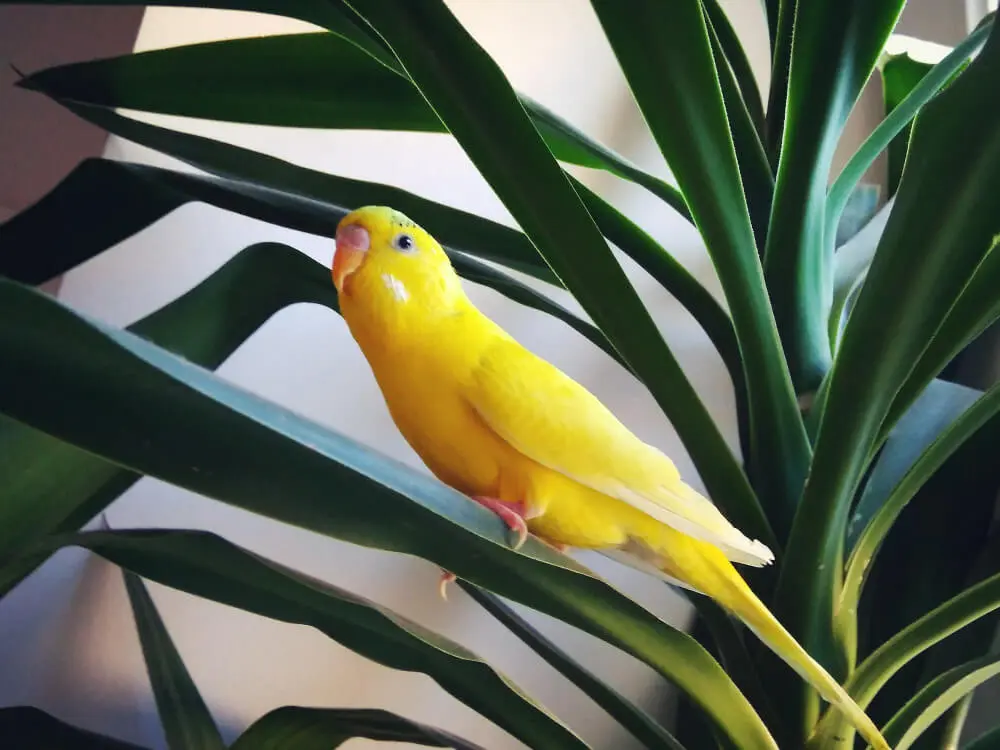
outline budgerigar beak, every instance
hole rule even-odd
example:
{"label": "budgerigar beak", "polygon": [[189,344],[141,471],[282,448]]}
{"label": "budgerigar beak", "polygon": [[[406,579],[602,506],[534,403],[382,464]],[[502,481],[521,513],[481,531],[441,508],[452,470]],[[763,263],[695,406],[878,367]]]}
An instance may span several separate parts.
{"label": "budgerigar beak", "polygon": [[338,293],[342,293],[344,285],[348,277],[360,267],[370,246],[370,236],[368,231],[358,223],[339,226],[336,235],[336,248],[332,271],[333,280]]}

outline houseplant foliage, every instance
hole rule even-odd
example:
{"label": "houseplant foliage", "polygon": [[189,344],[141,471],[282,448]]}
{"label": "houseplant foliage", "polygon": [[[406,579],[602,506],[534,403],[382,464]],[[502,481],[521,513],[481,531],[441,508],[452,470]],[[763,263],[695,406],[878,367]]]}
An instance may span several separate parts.
{"label": "houseplant foliage", "polygon": [[[197,166],[199,174],[98,159],[83,162],[47,196],[0,228],[0,593],[9,591],[60,546],[82,546],[123,567],[167,740],[172,748],[224,745],[139,577],[277,619],[307,624],[380,664],[428,674],[444,689],[531,747],[586,747],[570,729],[473,653],[353,593],[333,588],[207,534],[182,530],[78,530],[143,474],[345,541],[419,556],[459,575],[467,591],[649,748],[849,748],[855,736],[801,681],[708,601],[692,595],[699,617],[693,635],[678,632],[571,559],[534,540],[512,552],[500,521],[451,490],[347,438],[234,387],[211,372],[276,311],[300,301],[338,309],[328,271],[291,248],[270,243],[249,246],[191,291],[123,331],[80,315],[33,289],[193,200],[327,237],[347,210],[382,203],[408,213],[443,242],[463,277],[557,318],[607,352],[647,387],[683,439],[710,496],[736,525],[776,550],[777,564],[748,580],[787,627],[875,718],[895,747],[957,747],[969,693],[1000,669],[990,649],[1000,602],[1000,545],[990,527],[1000,476],[990,450],[999,427],[1000,390],[976,391],[937,377],[1000,313],[1000,97],[1000,37],[990,16],[942,62],[907,75],[889,74],[905,62],[881,57],[904,0],[765,0],[773,63],[771,89],[762,98],[740,42],[715,0],[629,3],[592,0],[592,6],[677,185],[650,175],[518,92],[439,0],[171,0],[160,4],[252,10],[306,19],[329,31],[189,46],[37,71],[19,82],[111,132]],[[144,123],[115,112],[115,107],[276,126],[451,132],[512,214],[519,231],[391,187],[326,174],[213,140]],[[742,454],[734,456],[611,253],[609,241],[631,257],[693,314],[722,356],[734,385]],[[509,598],[581,628],[649,664],[682,691],[677,727],[663,727],[520,620],[498,597]],[[288,707],[261,719],[232,747],[327,747],[358,735],[467,749],[474,743],[383,713]],[[654,239],[559,165],[598,168],[642,186],[695,225],[705,242],[725,293],[725,309]],[[830,172],[834,147],[864,84],[884,72],[886,117],[838,175]],[[22,706],[0,711],[1,726],[22,728],[42,746],[125,747]],[[885,149],[901,168],[888,185],[886,205],[866,223],[846,219],[868,190],[859,179]],[[581,319],[504,269],[569,289],[591,320]],[[997,747],[995,731],[968,746]]]}

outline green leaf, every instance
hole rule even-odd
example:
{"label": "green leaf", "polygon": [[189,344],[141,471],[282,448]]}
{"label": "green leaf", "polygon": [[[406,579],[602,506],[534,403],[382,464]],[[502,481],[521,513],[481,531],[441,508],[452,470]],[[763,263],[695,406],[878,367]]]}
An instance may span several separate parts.
{"label": "green leaf", "polygon": [[[881,428],[896,393],[977,266],[998,228],[994,197],[1000,190],[1000,100],[992,96],[1000,66],[1000,38],[994,33],[979,56],[953,84],[927,104],[915,123],[906,170],[877,252],[847,323],[831,379],[809,479],[786,553],[775,601],[776,614],[818,659],[829,666],[840,661],[832,624],[845,530],[854,493],[873,454]],[[961,148],[942,148],[942,144],[963,144]]]}
{"label": "green leaf", "polygon": [[645,3],[625,14],[614,0],[592,0],[592,4],[654,137],[680,185],[718,273],[731,312],[745,367],[752,437],[749,453],[750,473],[780,542],[784,537],[804,481],[809,459],[809,448],[776,333],[757,253],[724,104],[714,65],[709,37],[699,1],[679,0],[669,3]]}
{"label": "green leaf", "polygon": [[[883,644],[864,660],[846,682],[845,688],[862,708],[866,708],[879,690],[908,662],[953,633],[1000,608],[1000,573],[967,589],[917,620]],[[816,748],[828,746],[822,743],[836,738],[838,744],[829,747],[850,747],[855,731],[835,713],[828,710],[816,728]]]}
{"label": "green leaf", "polygon": [[400,0],[352,0],[352,5],[389,43],[416,84],[552,268],[650,391],[678,431],[712,497],[723,507],[751,506],[754,501],[749,483],[717,428],[567,178],[544,145],[518,103],[512,88],[495,63],[461,26],[441,0],[430,0],[417,4]]}
{"label": "green leaf", "polygon": [[824,242],[827,185],[835,149],[845,123],[903,7],[903,0],[817,0],[799,5],[795,18],[784,129],[765,264],[768,290],[797,393],[813,392],[832,364],[826,323],[830,302],[830,281],[833,249]]}
{"label": "green leaf", "polygon": [[[409,80],[379,38],[366,31],[366,26],[347,21],[342,3],[326,3],[341,23],[327,31],[243,38],[187,45],[47,68],[20,80],[19,85],[70,102],[234,122],[293,127],[392,130],[445,133],[446,127]],[[646,172],[590,137],[539,103],[522,96],[520,100],[556,158],[585,167],[604,169],[645,187],[687,216],[684,200],[675,188]]]}
{"label": "green leaf", "polygon": [[897,750],[906,750],[939,718],[956,703],[980,685],[1000,673],[1000,655],[981,658],[951,669],[926,685],[905,705],[895,715],[882,731],[886,739]]}
{"label": "green leaf", "polygon": [[975,739],[963,748],[963,750],[997,750],[1000,746],[1000,726],[998,726],[975,738]]}
{"label": "green leaf", "polygon": [[166,586],[276,620],[310,626],[362,656],[392,669],[425,673],[457,699],[530,746],[587,748],[574,734],[518,689],[510,680],[462,646],[374,602],[261,557],[208,532],[177,530],[137,530],[75,534],[45,542],[51,550],[70,545],[84,547],[134,574]]}
{"label": "green leaf", "polygon": [[374,709],[335,709],[286,706],[274,710],[257,720],[231,745],[231,750],[331,750],[354,738],[363,738],[385,742],[405,742],[425,746],[453,748],[457,750],[483,750],[478,746],[444,731],[418,723],[386,711]]}
{"label": "green leaf", "polygon": [[706,0],[704,6],[707,17],[718,38],[726,60],[738,84],[740,94],[759,137],[764,133],[764,110],[759,88],[745,50],[736,31],[733,27],[718,0]]}
{"label": "green leaf", "polygon": [[997,225],[998,233],[966,285],[938,328],[897,394],[882,427],[882,434],[886,433],[901,415],[917,397],[926,384],[936,375],[955,357],[1000,317],[1000,297],[995,293],[1000,281],[1000,225]]}
{"label": "green leaf", "polygon": [[883,150],[889,147],[887,196],[891,197],[896,193],[905,158],[912,120],[924,105],[936,95],[963,67],[984,42],[989,32],[989,25],[976,30],[934,67],[918,63],[905,56],[892,58],[882,66],[883,90],[885,102],[885,117],[853,155],[830,188],[827,204],[827,231],[836,226],[845,208],[855,186]]}
{"label": "green leaf", "polygon": [[647,748],[653,749],[684,750],[683,746],[665,729],[646,713],[583,666],[521,617],[498,597],[474,585],[459,581],[460,585],[465,592],[536,653],[593,700]]}
{"label": "green leaf", "polygon": [[52,750],[56,749],[89,750],[145,750],[139,746],[70,725],[35,707],[24,706],[0,707],[0,737],[5,738],[5,750]]}
{"label": "green leaf", "polygon": [[225,748],[225,743],[209,710],[192,679],[161,618],[151,597],[141,579],[133,573],[124,570],[123,575],[157,708],[157,712],[165,734],[168,747],[172,750],[209,750]]}
{"label": "green leaf", "polygon": [[[741,93],[739,81],[728,62],[712,14],[708,11],[707,26],[713,56],[736,156],[744,193],[758,251],[765,246],[769,223],[774,189],[774,177],[758,130]],[[705,9],[712,5],[710,0]]]}
{"label": "green leaf", "polygon": [[[327,269],[294,249],[274,243],[262,243],[245,248],[197,286],[164,307],[132,325],[128,329],[199,365],[215,369],[275,312],[293,303],[312,302],[336,309],[337,302]],[[6,593],[44,561],[45,557],[14,557],[16,551],[27,548],[45,535],[76,531],[140,478],[139,476],[5,416],[0,417],[0,499],[0,595]],[[87,224],[76,224],[79,241],[87,243]],[[8,252],[18,247],[7,245]]]}
{"label": "green leaf", "polygon": [[[1000,410],[1000,386],[983,393],[942,381],[935,381],[935,386],[929,389],[900,422],[884,448],[859,501],[847,530],[850,553],[836,611],[837,625],[848,653],[853,653],[856,647],[857,613],[861,590],[882,544],[896,520],[921,488],[976,432],[994,419]],[[966,502],[972,490],[970,481],[964,491]]]}
{"label": "green leaf", "polygon": [[793,37],[793,29],[797,0],[766,0],[768,21],[771,44],[771,71],[765,125],[765,143],[771,164],[777,169],[783,143]]}
{"label": "green leaf", "polygon": [[[36,291],[0,279],[0,347],[6,366],[0,370],[0,411],[119,464],[244,509],[354,543],[416,555],[492,591],[572,624],[645,661],[691,694],[721,728],[749,748],[775,747],[766,729],[718,664],[690,637],[670,627],[566,557],[532,538],[516,554],[506,546],[506,526],[493,514],[430,477],[247,392],[131,334],[83,318]],[[32,320],[31,336],[15,321]],[[146,570],[135,570],[144,577],[161,580]]]}

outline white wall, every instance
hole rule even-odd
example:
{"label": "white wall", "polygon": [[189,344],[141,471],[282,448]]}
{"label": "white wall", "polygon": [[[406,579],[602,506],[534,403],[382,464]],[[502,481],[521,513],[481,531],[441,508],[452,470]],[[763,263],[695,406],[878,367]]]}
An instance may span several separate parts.
{"label": "white wall", "polygon": [[[516,748],[520,744],[464,707],[423,677],[376,667],[309,629],[275,623],[151,584],[152,593],[198,685],[227,731],[238,731],[267,710],[284,704],[382,707],[452,730],[491,748]],[[64,552],[0,605],[0,662],[9,666],[0,679],[0,704],[31,703],[52,710],[65,719],[162,748],[127,600],[116,569],[78,552]],[[108,518],[114,527],[158,526],[210,529],[272,558],[375,599],[475,649],[549,707],[596,748],[637,746],[614,722],[456,590],[447,604],[436,597],[437,568],[420,560],[356,547],[267,521],[152,480],[144,480],[113,505]],[[587,0],[450,0],[449,5],[522,90],[651,169],[666,175],[663,163],[645,132]],[[417,466],[421,465],[394,429],[365,362],[340,319],[326,310],[300,305],[273,318],[221,367],[220,375]],[[196,204],[180,210],[67,275],[60,296],[67,304],[116,324],[129,324],[196,284],[245,245],[262,240],[281,240],[328,264],[334,247],[331,240],[293,232]],[[289,130],[153,117],[149,118],[347,176],[391,183],[504,222],[511,219],[458,147],[447,136]],[[474,287],[472,298],[516,337],[587,385],[639,435],[673,455],[684,475],[699,484],[677,436],[649,395],[606,356],[561,324]],[[706,404],[735,446],[735,429],[727,375],[705,336],[677,303],[626,260],[624,264]],[[136,46],[140,50],[214,39],[300,30],[305,24],[254,14],[149,8]],[[577,172],[642,224],[718,295],[718,283],[699,239],[691,227],[643,191],[601,173]],[[585,635],[529,611],[527,616],[620,690],[646,707],[661,708],[665,684],[645,666]],[[592,556],[579,556],[672,623],[686,625],[688,606],[666,587]],[[724,4],[747,41],[754,64],[766,86],[767,33],[758,1],[730,0]],[[176,166],[169,159],[113,138],[107,150],[110,157]]]}

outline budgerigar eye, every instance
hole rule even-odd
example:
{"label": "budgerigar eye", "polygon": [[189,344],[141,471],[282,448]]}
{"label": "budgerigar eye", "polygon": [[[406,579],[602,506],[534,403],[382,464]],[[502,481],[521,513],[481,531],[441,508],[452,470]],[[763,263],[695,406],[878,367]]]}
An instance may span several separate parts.
{"label": "budgerigar eye", "polygon": [[399,233],[393,238],[392,243],[393,248],[402,252],[412,252],[415,248],[415,242],[411,234],[405,233]]}

